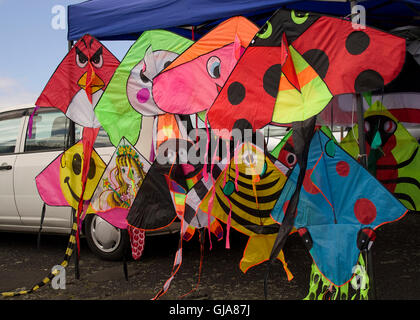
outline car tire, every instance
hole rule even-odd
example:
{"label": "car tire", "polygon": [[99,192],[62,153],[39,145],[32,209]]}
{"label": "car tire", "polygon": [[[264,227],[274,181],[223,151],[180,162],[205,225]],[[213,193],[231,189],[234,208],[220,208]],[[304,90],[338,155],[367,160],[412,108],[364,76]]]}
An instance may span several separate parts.
{"label": "car tire", "polygon": [[85,234],[88,246],[93,253],[102,259],[115,261],[120,260],[126,255],[130,245],[129,236],[127,230],[120,229],[113,226],[96,214],[88,214],[85,220]]}

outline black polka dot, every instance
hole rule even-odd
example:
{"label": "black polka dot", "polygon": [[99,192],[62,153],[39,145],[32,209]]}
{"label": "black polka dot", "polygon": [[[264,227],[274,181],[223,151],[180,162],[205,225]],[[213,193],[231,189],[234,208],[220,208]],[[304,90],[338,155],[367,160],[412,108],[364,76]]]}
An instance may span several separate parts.
{"label": "black polka dot", "polygon": [[354,31],[347,37],[345,46],[348,52],[353,55],[358,55],[364,52],[368,47],[370,43],[370,39],[369,37],[365,32],[361,31]]}
{"label": "black polka dot", "polygon": [[[234,136],[235,139],[239,139],[240,142],[245,142],[247,141],[252,142],[253,135],[249,133],[251,133],[253,128],[251,123],[246,119],[242,118],[240,118],[235,121],[232,127],[232,132],[236,132]],[[240,135],[237,134],[240,132]],[[234,142],[237,143],[237,141]]]}
{"label": "black polka dot", "polygon": [[247,119],[242,118],[237,120],[236,120],[233,126],[234,129],[238,129],[243,130],[248,129],[252,129],[252,125],[251,124]]}
{"label": "black polka dot", "polygon": [[234,82],[229,85],[227,95],[228,93],[228,98],[229,102],[233,105],[237,105],[241,103],[245,97],[246,91],[244,86],[239,82]]}
{"label": "black polka dot", "polygon": [[324,79],[327,73],[329,66],[329,59],[326,53],[323,51],[319,49],[311,49],[304,53],[302,56],[306,61],[306,62],[310,64],[322,79]]}
{"label": "black polka dot", "polygon": [[368,91],[373,91],[384,87],[384,80],[382,76],[377,72],[369,69],[369,70],[362,71],[357,77],[355,81],[355,92],[360,93]]}
{"label": "black polka dot", "polygon": [[277,97],[280,80],[281,74],[281,65],[279,64],[275,64],[277,65],[273,65],[267,69],[263,77],[263,87],[266,92],[271,96],[275,98]]}

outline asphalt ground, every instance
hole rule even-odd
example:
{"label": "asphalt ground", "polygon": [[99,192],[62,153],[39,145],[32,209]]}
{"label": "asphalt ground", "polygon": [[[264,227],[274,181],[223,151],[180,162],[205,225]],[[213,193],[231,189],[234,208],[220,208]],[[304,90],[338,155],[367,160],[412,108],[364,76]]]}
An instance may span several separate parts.
{"label": "asphalt ground", "polygon": [[[179,234],[147,237],[144,254],[138,261],[128,260],[128,282],[124,277],[122,262],[103,261],[89,251],[85,239],[81,239],[80,278],[75,278],[73,257],[66,269],[66,289],[53,289],[50,284],[30,294],[11,298],[0,298],[5,301],[26,300],[77,300],[88,301],[99,300],[103,301],[116,300],[150,300],[156,295],[170,276],[178,244]],[[197,234],[191,241],[183,243],[183,262],[168,291],[159,300],[264,301],[264,279],[267,269],[267,262],[250,269],[245,275],[239,270],[239,263],[248,238],[232,229],[231,234],[231,249],[225,249],[225,242],[212,239],[212,250],[206,240],[201,274],[199,280],[200,248]],[[369,291],[373,300],[420,300],[420,214],[409,213],[399,221],[381,226],[376,232],[377,238],[372,250],[374,288]],[[37,236],[33,234],[0,233],[0,292],[27,289],[38,282],[48,274],[53,266],[62,262],[68,239],[64,236],[42,235],[40,249],[36,245]],[[283,301],[301,300],[308,294],[311,258],[298,235],[293,233],[288,239],[284,248],[284,253],[289,267],[295,278],[288,282],[280,262],[276,262],[270,273],[268,280],[268,300]]]}

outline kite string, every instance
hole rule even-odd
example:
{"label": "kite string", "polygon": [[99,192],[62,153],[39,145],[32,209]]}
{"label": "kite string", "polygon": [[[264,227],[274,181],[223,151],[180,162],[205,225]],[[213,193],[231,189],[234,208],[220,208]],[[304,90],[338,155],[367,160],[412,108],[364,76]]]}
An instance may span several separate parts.
{"label": "kite string", "polygon": [[[225,197],[229,204],[229,208],[230,208],[228,217],[226,225],[226,246],[225,244],[226,249],[230,249],[230,231],[231,223],[232,205],[230,200],[228,196],[224,193],[223,192],[224,197]],[[230,141],[226,141],[227,156],[226,158],[227,162],[224,168],[224,174],[223,189],[225,188],[227,180],[228,172],[229,170],[229,176],[230,174],[231,165],[230,156]]]}
{"label": "kite string", "polygon": [[210,216],[212,211],[215,194],[216,191],[215,186],[215,181],[213,175],[213,169],[217,154],[219,141],[219,139],[217,136],[215,150],[213,156],[211,160],[211,165],[210,174],[212,181],[213,188],[212,189],[211,197],[209,201],[208,208],[207,216],[208,220],[208,225],[207,225],[209,236],[210,250],[212,249],[211,232],[210,227],[211,221]]}
{"label": "kite string", "polygon": [[352,108],[351,119],[352,127],[351,131],[354,139],[356,142],[358,146],[359,144],[358,139],[356,137],[354,131],[355,126],[354,121],[355,104],[356,100],[354,98],[353,100],[352,104]]}
{"label": "kite string", "polygon": [[236,147],[234,151],[234,155],[235,171],[235,188],[237,192],[238,190],[238,177],[239,173],[238,162],[238,154],[240,149],[239,148],[239,141],[237,141],[237,143]]}
{"label": "kite string", "polygon": [[199,232],[200,251],[200,260],[198,276],[198,280],[194,288],[188,292],[183,295],[179,297],[181,299],[195,291],[198,287],[200,283],[201,279],[202,270],[204,254],[204,241],[205,233]]}

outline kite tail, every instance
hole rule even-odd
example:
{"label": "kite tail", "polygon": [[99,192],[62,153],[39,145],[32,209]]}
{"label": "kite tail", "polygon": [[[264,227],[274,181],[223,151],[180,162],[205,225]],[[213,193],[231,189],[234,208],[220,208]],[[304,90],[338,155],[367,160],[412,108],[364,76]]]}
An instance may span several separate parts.
{"label": "kite tail", "polygon": [[208,127],[208,113],[206,113],[205,118],[205,124],[207,139],[205,157],[204,155],[203,173],[204,180],[207,182],[208,180],[207,163],[208,161],[207,162],[210,141],[210,133]]}
{"label": "kite tail", "polygon": [[[216,190],[214,189],[216,188],[212,188],[212,192],[211,197],[209,201],[209,206],[207,214],[208,221],[207,227],[209,236],[210,250],[212,249],[211,232],[210,228],[211,222],[210,216],[212,211],[213,204]],[[215,181],[213,175],[213,169],[217,154],[218,148],[219,139],[217,137],[216,141],[216,145],[214,153],[211,162],[211,167],[210,174],[212,181],[213,186],[215,185]]]}
{"label": "kite tail", "polygon": [[238,163],[237,159],[238,160],[239,145],[239,141],[238,140],[236,147],[234,151],[234,155],[235,171],[235,190],[238,191],[238,178],[239,172]]}
{"label": "kite tail", "polygon": [[218,241],[222,240],[223,238],[223,229],[221,225],[218,221],[217,219],[214,219],[212,223],[211,221],[210,229],[211,233],[213,233],[216,237]]}
{"label": "kite tail", "polygon": [[227,200],[229,204],[229,213],[227,221],[226,232],[226,249],[230,249],[230,235],[231,221],[232,209],[232,205],[230,199],[225,195],[224,195]]}
{"label": "kite tail", "polygon": [[[85,127],[82,134],[83,152],[83,157],[82,180],[81,178],[82,184],[82,191],[80,196],[80,200],[78,206],[76,218],[79,229],[81,227],[81,221],[80,216],[83,211],[84,201],[84,194],[86,189],[87,177],[90,167],[90,163],[93,146],[99,131],[99,128],[95,128]],[[76,241],[78,253],[80,253],[80,246],[79,231],[76,234]]]}
{"label": "kite tail", "polygon": [[183,298],[188,295],[197,290],[201,280],[202,268],[204,256],[204,247],[205,237],[205,233],[203,229],[200,229],[199,235],[200,249],[200,260],[198,276],[198,280],[194,288],[185,294],[179,297],[179,298]]}
{"label": "kite tail", "polygon": [[[157,300],[167,292],[173,279],[181,266],[182,262],[182,246],[183,236],[182,231],[180,235],[179,246],[175,256],[173,268],[170,276],[165,283],[162,288],[156,295],[152,300]],[[181,220],[181,232],[183,229],[183,220]]]}
{"label": "kite tail", "polygon": [[[1,296],[6,297],[12,297],[24,295],[32,293],[36,291],[47,284],[52,281],[53,278],[60,274],[60,270],[54,269],[41,281],[28,290],[5,292],[1,292]],[[75,235],[77,234],[78,226],[74,220],[70,235],[68,244],[66,249],[64,258],[61,264],[60,264],[63,268],[67,267],[75,245],[76,244]]]}
{"label": "kite tail", "polygon": [[303,300],[348,300],[350,296],[350,291],[355,291],[350,300],[355,300],[359,293],[359,300],[368,300],[369,282],[369,278],[365,267],[365,263],[362,254],[360,254],[358,263],[355,267],[355,272],[351,280],[340,286],[337,286],[331,283],[318,269],[315,263],[312,263],[312,266],[310,278],[309,291],[308,295]]}

